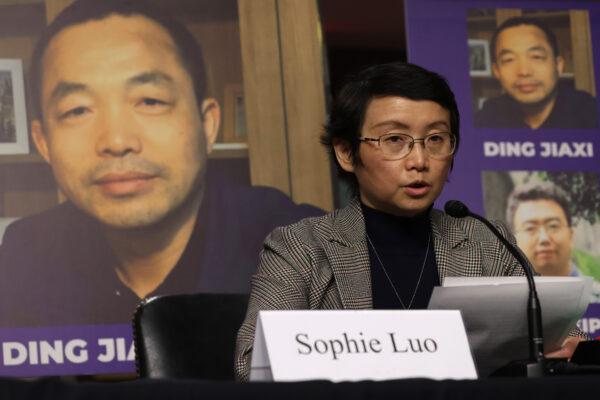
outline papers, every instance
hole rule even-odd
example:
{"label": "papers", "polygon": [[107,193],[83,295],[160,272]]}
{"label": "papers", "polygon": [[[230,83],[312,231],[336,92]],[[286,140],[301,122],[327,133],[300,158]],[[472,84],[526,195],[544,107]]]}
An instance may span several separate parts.
{"label": "papers", "polygon": [[[460,309],[466,327],[470,345],[481,377],[485,377],[498,368],[514,360],[528,358],[528,336],[527,313],[528,286],[525,276],[521,277],[477,277],[473,278],[455,277],[445,278],[443,287],[435,287],[429,305],[429,309]],[[536,277],[535,280],[541,305],[546,352],[557,350],[586,309],[592,288],[592,279],[585,277]]]}

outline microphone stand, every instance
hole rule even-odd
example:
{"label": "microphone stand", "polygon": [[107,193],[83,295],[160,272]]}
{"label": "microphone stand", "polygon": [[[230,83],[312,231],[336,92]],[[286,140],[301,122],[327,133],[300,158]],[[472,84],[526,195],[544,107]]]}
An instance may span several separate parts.
{"label": "microphone stand", "polygon": [[458,201],[450,201],[446,203],[445,210],[449,215],[461,218],[461,217],[470,216],[482,222],[494,234],[521,265],[527,279],[529,289],[529,293],[527,307],[529,342],[529,359],[512,362],[506,366],[499,369],[492,375],[502,375],[536,377],[544,376],[546,371],[545,367],[543,329],[540,304],[534,280],[533,273],[527,261],[519,251],[486,219],[472,212],[462,203]]}

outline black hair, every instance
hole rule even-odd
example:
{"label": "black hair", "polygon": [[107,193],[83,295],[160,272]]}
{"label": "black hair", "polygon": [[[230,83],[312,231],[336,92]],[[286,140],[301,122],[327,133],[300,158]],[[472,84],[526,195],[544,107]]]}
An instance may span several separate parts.
{"label": "black hair", "polygon": [[140,16],[145,17],[157,23],[168,32],[176,46],[179,58],[191,77],[193,82],[195,95],[199,106],[204,98],[206,90],[206,73],[201,48],[193,36],[181,23],[177,21],[165,10],[156,6],[153,2],[146,0],[77,0],[62,11],[45,30],[37,43],[32,56],[31,81],[31,94],[34,118],[42,119],[41,89],[43,68],[43,57],[50,42],[56,35],[68,27],[94,20],[100,20],[114,14],[125,16]]}
{"label": "black hair", "polygon": [[572,217],[569,206],[569,198],[566,192],[557,186],[549,182],[539,183],[535,182],[516,187],[509,196],[506,214],[506,221],[514,231],[514,219],[517,209],[522,202],[544,200],[553,201],[561,207],[565,214],[569,226],[572,226]]}
{"label": "black hair", "polygon": [[321,142],[327,147],[333,160],[336,165],[340,179],[345,180],[356,194],[358,189],[358,183],[354,174],[344,171],[336,159],[333,147],[333,141],[341,139],[350,145],[352,158],[355,165],[360,165],[358,150],[360,142],[359,138],[367,109],[372,99],[390,96],[407,98],[413,100],[429,100],[438,104],[448,111],[450,115],[450,130],[455,136],[457,150],[460,140],[460,119],[457,104],[453,93],[445,79],[441,76],[422,67],[410,63],[394,62],[392,63],[373,65],[348,78],[333,101],[328,121],[325,126],[325,131],[321,138]]}
{"label": "black hair", "polygon": [[514,17],[506,20],[495,30],[491,40],[491,58],[493,63],[496,63],[496,49],[498,37],[501,32],[509,28],[524,25],[529,25],[537,27],[544,33],[553,53],[555,59],[559,54],[559,50],[557,38],[553,31],[541,21],[537,19],[529,17]]}

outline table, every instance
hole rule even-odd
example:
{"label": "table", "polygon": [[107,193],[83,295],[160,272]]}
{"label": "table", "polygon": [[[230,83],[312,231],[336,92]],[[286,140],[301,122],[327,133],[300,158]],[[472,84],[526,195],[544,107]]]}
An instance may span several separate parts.
{"label": "table", "polygon": [[354,400],[371,399],[435,399],[512,400],[596,398],[600,392],[600,381],[599,376],[566,376],[529,379],[523,378],[492,378],[469,381],[435,381],[427,379],[411,379],[376,382],[371,381],[334,383],[322,381],[317,381],[290,383],[256,383],[242,384],[230,382],[206,382],[190,380],[137,380],[117,383],[89,382],[67,382],[58,378],[48,378],[30,381],[0,378],[0,399],[14,400],[29,399],[41,400],[46,399],[106,399],[110,400],[127,399],[240,399],[248,400],[263,399],[291,400],[300,399]]}

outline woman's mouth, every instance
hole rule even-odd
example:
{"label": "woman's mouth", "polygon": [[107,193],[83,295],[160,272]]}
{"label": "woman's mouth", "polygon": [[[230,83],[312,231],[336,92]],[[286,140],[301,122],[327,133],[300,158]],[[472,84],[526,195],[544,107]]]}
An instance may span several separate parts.
{"label": "woman's mouth", "polygon": [[423,181],[414,181],[404,186],[404,191],[408,196],[413,197],[422,197],[428,194],[432,187],[427,183]]}

